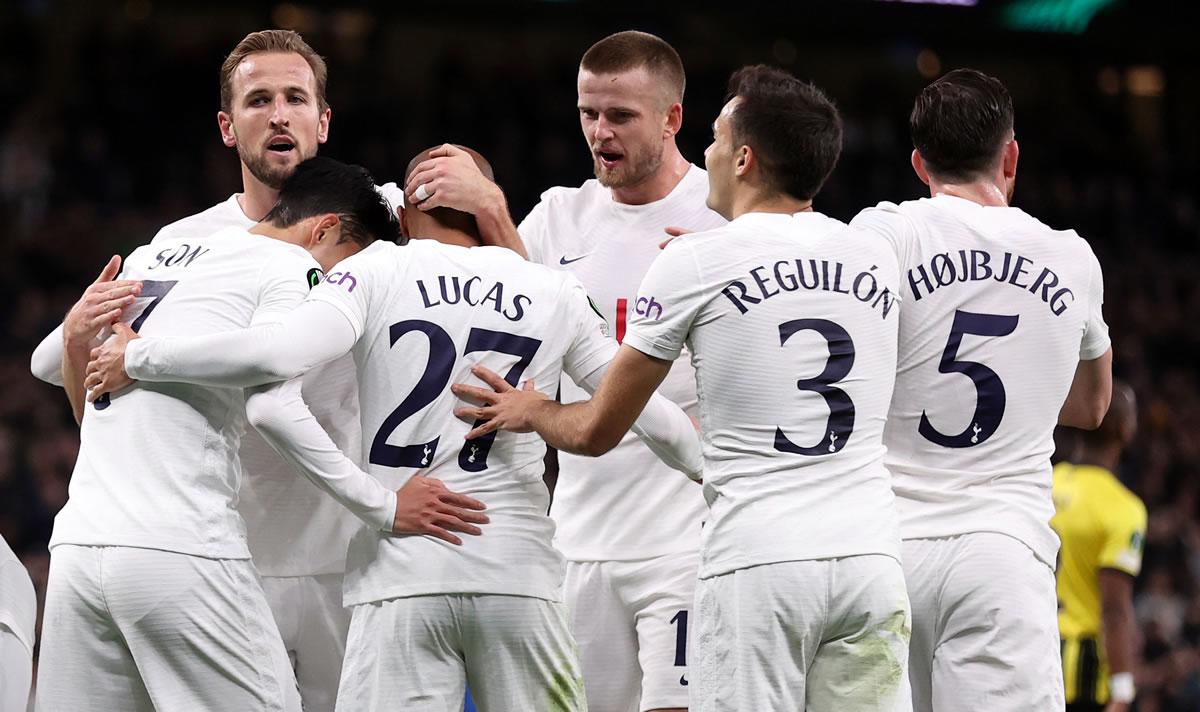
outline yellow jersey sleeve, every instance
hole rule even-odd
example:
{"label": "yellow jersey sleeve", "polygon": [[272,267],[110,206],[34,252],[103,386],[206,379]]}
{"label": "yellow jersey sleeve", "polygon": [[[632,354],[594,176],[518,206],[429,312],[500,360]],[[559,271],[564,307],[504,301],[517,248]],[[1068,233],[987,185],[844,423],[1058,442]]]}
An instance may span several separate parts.
{"label": "yellow jersey sleeve", "polygon": [[1100,568],[1115,569],[1136,577],[1141,568],[1147,518],[1145,505],[1133,494],[1122,488],[1112,496],[1111,507],[1103,518],[1103,540],[1098,564]]}

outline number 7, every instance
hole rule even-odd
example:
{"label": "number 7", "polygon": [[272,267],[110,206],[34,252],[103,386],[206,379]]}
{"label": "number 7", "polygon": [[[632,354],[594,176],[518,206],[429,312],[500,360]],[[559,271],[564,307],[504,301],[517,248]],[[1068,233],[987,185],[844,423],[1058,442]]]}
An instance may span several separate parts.
{"label": "number 7", "polygon": [[[131,330],[138,334],[145,321],[158,305],[177,284],[179,280],[142,280],[142,289],[139,295],[139,299],[151,298],[142,311],[129,325]],[[105,392],[97,398],[93,404],[96,410],[103,410],[111,406],[111,395]]]}
{"label": "number 7", "polygon": [[[533,338],[479,328],[473,328],[468,337],[464,355],[480,351],[489,351],[517,356],[518,360],[503,378],[515,388],[519,388],[519,381],[522,375],[531,362],[542,342]],[[487,457],[498,433],[494,431],[465,444],[460,452],[458,460],[460,468],[469,472],[478,472],[487,468]],[[472,427],[478,427],[483,421],[476,421]]]}

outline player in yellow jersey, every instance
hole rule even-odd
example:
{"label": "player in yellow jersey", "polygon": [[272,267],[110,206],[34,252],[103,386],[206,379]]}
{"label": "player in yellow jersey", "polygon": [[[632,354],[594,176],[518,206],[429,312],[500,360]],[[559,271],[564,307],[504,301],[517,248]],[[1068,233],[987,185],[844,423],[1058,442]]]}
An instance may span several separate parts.
{"label": "player in yellow jersey", "polygon": [[1141,567],[1147,512],[1141,500],[1121,483],[1115,474],[1122,449],[1131,442],[1136,430],[1136,402],[1132,391],[1127,384],[1114,383],[1111,405],[1099,429],[1083,432],[1078,449],[1068,461],[1058,463],[1053,472],[1053,496],[1056,512],[1050,523],[1062,539],[1057,581],[1067,711],[1127,712],[1135,694],[1132,671],[1136,653],[1132,597],[1133,581]]}

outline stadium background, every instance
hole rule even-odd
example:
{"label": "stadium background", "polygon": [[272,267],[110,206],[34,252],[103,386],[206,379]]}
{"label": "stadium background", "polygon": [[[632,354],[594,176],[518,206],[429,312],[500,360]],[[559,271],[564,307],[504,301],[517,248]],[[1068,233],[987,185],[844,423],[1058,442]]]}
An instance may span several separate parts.
{"label": "stadium background", "polygon": [[576,185],[590,177],[590,163],[576,123],[574,77],[582,50],[610,31],[633,28],[656,32],[678,47],[689,74],[681,146],[686,157],[699,164],[730,72],[744,63],[765,62],[785,67],[825,88],[843,110],[847,130],[844,155],[816,208],[843,220],[880,200],[919,197],[922,188],[908,167],[907,111],[918,88],[948,68],[974,66],[1002,78],[1014,96],[1022,152],[1015,203],[1056,228],[1076,227],[1094,246],[1106,274],[1106,314],[1113,334],[1116,375],[1133,384],[1139,399],[1141,428],[1119,474],[1148,504],[1150,515],[1145,565],[1135,591],[1144,662],[1138,673],[1140,712],[1200,710],[1200,382],[1200,252],[1200,75],[1189,69],[1194,26],[1174,3],[1095,0],[945,0],[929,4],[859,0],[790,3],[484,2],[303,4],[57,0],[5,0],[0,9],[0,243],[9,260],[9,308],[1,310],[0,381],[0,531],[27,564],[41,596],[49,563],[46,545],[54,515],[64,502],[79,440],[62,394],[29,376],[28,356],[113,252],[127,253],[166,223],[221,201],[240,187],[237,157],[220,143],[215,123],[219,62],[246,32],[271,27],[296,28],[329,61],[333,127],[324,154],[369,167],[379,181],[396,180],[415,151],[445,141],[469,144],[490,158],[518,221],[549,185]]}

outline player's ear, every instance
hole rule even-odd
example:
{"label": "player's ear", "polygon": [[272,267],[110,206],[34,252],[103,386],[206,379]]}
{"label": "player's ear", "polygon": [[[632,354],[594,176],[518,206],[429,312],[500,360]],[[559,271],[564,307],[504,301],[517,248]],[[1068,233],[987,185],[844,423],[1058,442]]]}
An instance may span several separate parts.
{"label": "player's ear", "polygon": [[734,171],[735,175],[739,177],[743,177],[749,172],[750,168],[756,164],[756,157],[751,147],[747,145],[741,145],[736,152]]}
{"label": "player's ear", "polygon": [[397,208],[397,215],[399,220],[401,236],[406,240],[412,237],[408,222],[408,209],[402,206]]}
{"label": "player's ear", "polygon": [[217,115],[219,129],[223,143],[228,147],[235,147],[237,144],[237,139],[233,128],[233,124],[231,115],[223,111],[219,111]]}
{"label": "player's ear", "polygon": [[323,144],[327,142],[330,122],[332,113],[331,108],[327,108],[322,111],[318,124],[317,140],[319,144]]}
{"label": "player's ear", "polygon": [[1019,148],[1016,139],[1014,138],[1005,144],[1003,149],[1002,164],[1004,178],[1010,180],[1014,178],[1016,171],[1019,155]]}
{"label": "player's ear", "polygon": [[664,134],[667,139],[678,134],[682,125],[682,118],[683,108],[681,102],[675,102],[670,105],[667,111],[666,119],[664,129]]}
{"label": "player's ear", "polygon": [[340,219],[337,214],[330,213],[320,216],[314,223],[310,237],[310,246],[325,245],[336,245],[340,236],[341,224]]}
{"label": "player's ear", "polygon": [[929,175],[924,166],[922,158],[918,150],[914,149],[911,155],[911,163],[914,170],[919,179],[926,185],[930,185],[930,180]]}

